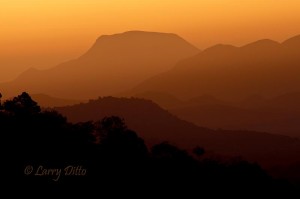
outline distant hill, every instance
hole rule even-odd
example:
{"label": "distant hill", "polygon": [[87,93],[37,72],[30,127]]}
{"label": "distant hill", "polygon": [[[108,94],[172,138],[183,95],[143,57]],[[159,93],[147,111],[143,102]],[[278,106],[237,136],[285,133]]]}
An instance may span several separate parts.
{"label": "distant hill", "polygon": [[149,91],[168,93],[182,99],[188,99],[203,95],[210,95],[220,99],[233,100],[240,100],[252,95],[263,95],[269,97],[280,95],[287,93],[300,91],[300,67],[300,35],[281,43],[269,40],[262,40],[240,47],[236,47],[228,45],[217,45],[207,49],[195,56],[180,62],[171,70],[151,78],[142,83],[129,92],[133,95],[137,93],[141,93]]}
{"label": "distant hill", "polygon": [[82,102],[85,102],[85,100],[80,100],[64,99],[52,97],[44,94],[32,94],[31,96],[33,100],[37,102],[40,106],[45,108],[50,107],[58,107],[71,105],[78,104]]}
{"label": "distant hill", "polygon": [[169,108],[170,112],[185,120],[214,129],[223,128],[223,129],[240,130],[264,131],[268,132],[296,137],[300,138],[300,128],[299,124],[300,112],[300,93],[288,93],[272,98],[264,98],[257,95],[249,97],[239,102],[222,102],[213,98],[209,99],[208,98],[206,103],[204,100],[198,101],[193,100],[187,101],[183,105]]}
{"label": "distant hill", "polygon": [[300,138],[300,128],[299,124],[300,112],[300,92],[292,93],[288,93],[271,98],[268,98],[261,95],[252,95],[241,100],[233,101],[227,101],[218,99],[210,95],[204,95],[185,100],[179,99],[173,95],[166,93],[152,91],[154,92],[147,92],[135,95],[137,97],[145,99],[149,99],[158,104],[162,107],[168,110],[173,114],[184,120],[191,122],[197,125],[204,126],[213,129],[244,130],[259,131],[296,137]]}
{"label": "distant hill", "polygon": [[42,70],[30,69],[22,74],[14,81],[0,84],[1,92],[6,96],[13,96],[25,90],[30,93],[44,93],[48,95],[71,99],[88,99],[103,95],[109,95],[121,92],[131,88],[152,76],[168,70],[174,66],[178,61],[197,54],[199,50],[177,35],[169,33],[161,33],[137,31],[130,31],[124,33],[112,35],[104,35],[98,38],[94,45],[83,55],[77,59],[66,62],[47,70]]}
{"label": "distant hill", "polygon": [[290,164],[300,160],[300,143],[299,139],[291,138],[286,136],[276,135],[251,131],[239,131],[213,130],[197,126],[189,122],[182,120],[163,109],[154,103],[148,100],[133,98],[124,98],[104,97],[96,100],[92,100],[87,103],[71,106],[55,108],[68,118],[72,122],[78,122],[92,120],[96,121],[106,116],[110,116],[115,115],[123,117],[128,127],[138,132],[141,137],[145,139],[148,144],[151,144],[166,140],[185,148],[190,149],[196,146],[203,146],[209,151],[213,151],[220,154],[232,156],[236,156],[240,155],[252,161],[258,161],[264,165],[275,164]]}
{"label": "distant hill", "polygon": [[176,97],[175,96],[168,93],[149,91],[150,92],[139,93],[133,96],[138,98],[151,100],[160,106],[168,110],[172,110],[177,108],[180,107],[184,107],[194,105],[198,105],[223,104],[227,104],[230,102],[224,102],[213,97],[214,96],[206,95],[198,96],[187,100],[183,100]]}
{"label": "distant hill", "polygon": [[182,100],[177,98],[174,96],[167,93],[157,92],[148,91],[148,92],[139,93],[133,96],[134,97],[142,99],[150,100],[154,102],[160,106],[167,109],[173,108],[177,107],[182,106],[186,103]]}

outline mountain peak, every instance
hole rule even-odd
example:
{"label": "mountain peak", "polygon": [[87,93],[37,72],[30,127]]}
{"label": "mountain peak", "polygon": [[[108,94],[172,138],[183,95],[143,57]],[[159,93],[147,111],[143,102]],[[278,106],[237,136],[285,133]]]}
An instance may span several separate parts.
{"label": "mountain peak", "polygon": [[127,31],[120,33],[113,34],[111,35],[103,35],[99,37],[99,39],[107,37],[124,36],[131,36],[148,35],[170,35],[177,36],[176,34],[172,33],[167,33],[155,32],[149,31],[133,30],[129,30],[131,31]]}
{"label": "mountain peak", "polygon": [[244,46],[242,46],[242,48],[247,49],[265,48],[271,48],[276,47],[280,45],[281,44],[277,42],[269,39],[261,39],[263,40],[259,40],[248,44]]}
{"label": "mountain peak", "polygon": [[[52,96],[57,96],[63,98],[77,99],[78,98],[92,98],[101,95],[113,95],[128,90],[143,81],[153,76],[169,70],[179,61],[195,55],[200,52],[197,48],[175,34],[139,31],[129,31],[122,33],[103,36],[99,37],[93,46],[83,55],[77,59],[60,64],[46,71],[37,72],[31,71],[21,74],[14,84],[14,91],[10,88],[5,89],[13,94],[19,92],[18,89],[23,89],[26,84],[26,89],[32,93],[45,93]],[[80,85],[80,89],[71,90],[69,85]]]}
{"label": "mountain peak", "polygon": [[192,45],[176,34],[170,33],[150,32],[133,30],[135,31],[126,31],[126,32],[109,35],[103,35],[98,38],[94,44],[83,57],[88,56],[92,56],[102,54],[119,53],[127,56],[130,54],[137,56],[139,52],[140,53],[146,52],[153,53],[160,51],[167,54],[174,54],[183,52],[188,55],[183,57],[185,57],[198,53],[199,49]]}
{"label": "mountain peak", "polygon": [[117,40],[119,39],[135,41],[140,41],[141,39],[145,40],[150,39],[160,39],[158,38],[165,39],[167,38],[172,39],[177,39],[182,40],[186,42],[184,39],[177,35],[173,33],[167,33],[155,32],[145,31],[133,30],[131,31],[127,31],[122,33],[118,33],[110,35],[103,35],[99,37],[96,41],[96,45],[98,42],[102,42],[108,40]]}

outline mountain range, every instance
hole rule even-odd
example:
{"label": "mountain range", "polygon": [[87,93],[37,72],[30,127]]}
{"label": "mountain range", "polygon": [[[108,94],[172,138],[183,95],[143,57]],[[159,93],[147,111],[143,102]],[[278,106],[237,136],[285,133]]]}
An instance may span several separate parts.
{"label": "mountain range", "polygon": [[29,69],[11,82],[0,83],[0,91],[6,99],[25,91],[29,93],[43,107],[53,107],[68,118],[70,122],[96,121],[108,116],[119,116],[125,119],[125,123],[145,140],[148,145],[166,141],[191,151],[196,146],[204,147],[208,154],[220,154],[224,156],[241,156],[250,161],[258,162],[266,168],[272,166],[299,168],[300,160],[300,129],[298,124],[300,116],[300,36],[296,36],[281,43],[270,40],[261,40],[239,47],[228,45],[217,45],[202,51],[175,34],[137,31],[131,31],[118,34],[101,36],[88,51],[78,58],[61,64],[47,70]]}
{"label": "mountain range", "polygon": [[32,94],[41,93],[60,98],[85,100],[107,95],[122,96],[134,96],[142,93],[153,92],[168,93],[180,99],[188,99],[203,95],[210,95],[223,100],[240,100],[255,95],[274,97],[288,93],[300,92],[298,85],[300,84],[299,72],[300,54],[300,36],[296,36],[281,43],[266,39],[257,41],[241,47],[237,47],[229,45],[217,45],[202,51],[175,34],[137,31],[131,31],[113,35],[104,35],[98,38],[94,45],[84,54],[78,58],[46,70],[37,70],[32,68],[22,74],[13,81],[0,84],[1,92],[8,97],[13,96],[25,90]]}
{"label": "mountain range", "polygon": [[25,90],[34,94],[41,93],[60,98],[75,99],[86,99],[93,98],[104,95],[111,95],[131,88],[152,76],[171,69],[178,61],[196,54],[200,51],[197,48],[190,44],[180,37],[175,34],[137,31],[130,31],[119,34],[111,35],[104,35],[98,38],[94,45],[84,54],[78,58],[61,64],[47,70],[39,70],[32,68],[26,71],[13,81],[0,84],[1,91],[5,96],[10,97],[15,95]]}
{"label": "mountain range", "polygon": [[248,130],[261,131],[299,137],[300,128],[298,127],[299,109],[300,78],[299,74],[300,54],[300,36],[296,36],[281,43],[266,39],[257,41],[241,47],[237,47],[229,45],[217,45],[201,51],[175,34],[137,31],[131,31],[118,34],[101,36],[87,52],[77,59],[59,65],[48,70],[42,70],[30,69],[13,81],[0,84],[1,92],[5,98],[27,90],[43,107],[50,107],[71,105],[101,96],[111,95],[143,98],[152,100],[168,110],[174,115],[198,125],[214,129]]}
{"label": "mountain range", "polygon": [[132,90],[129,95],[153,91],[157,92],[168,93],[182,99],[187,99],[203,95],[210,95],[223,100],[240,100],[253,95],[260,95],[269,97],[273,97],[287,93],[295,92],[299,92],[300,78],[299,74],[300,70],[299,66],[300,62],[300,36],[296,36],[281,43],[270,40],[262,40],[240,47],[236,47],[228,45],[217,45],[207,49],[187,59],[181,61],[169,71],[162,73],[147,80],[140,84]]}

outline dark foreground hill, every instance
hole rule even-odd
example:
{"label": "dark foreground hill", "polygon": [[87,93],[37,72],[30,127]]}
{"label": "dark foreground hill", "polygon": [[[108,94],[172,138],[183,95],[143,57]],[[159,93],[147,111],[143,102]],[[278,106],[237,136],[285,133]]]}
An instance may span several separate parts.
{"label": "dark foreground hill", "polygon": [[249,197],[272,197],[289,198],[296,193],[296,186],[283,180],[274,179],[258,165],[239,159],[235,159],[225,162],[210,158],[203,157],[205,150],[199,147],[194,149],[194,156],[175,146],[165,142],[157,144],[150,148],[145,145],[143,139],[134,131],[128,128],[122,119],[116,116],[104,118],[95,122],[86,122],[71,124],[63,116],[52,110],[46,110],[42,111],[38,104],[26,93],[22,94],[0,104],[1,148],[2,169],[1,182],[2,194],[7,194],[12,197],[20,194],[24,197],[57,195],[58,194],[70,197],[81,195],[86,198],[113,196],[121,196],[139,197],[144,194],[154,197],[158,195],[172,197],[180,196],[185,198],[204,197],[228,197],[232,198]]}
{"label": "dark foreground hill", "polygon": [[182,120],[163,109],[151,101],[134,98],[123,98],[106,97],[95,100],[91,100],[87,103],[72,106],[56,108],[57,111],[68,117],[69,121],[74,122],[80,122],[92,120],[95,121],[108,116],[116,115],[124,118],[128,127],[138,132],[141,137],[149,144],[157,143],[165,140],[187,149],[191,149],[196,146],[200,146],[205,148],[210,151],[220,154],[232,156],[242,156],[251,161],[257,161],[265,165],[288,165],[300,161],[300,143],[299,139],[284,136],[252,131],[238,131],[214,130],[197,126],[189,122]]}

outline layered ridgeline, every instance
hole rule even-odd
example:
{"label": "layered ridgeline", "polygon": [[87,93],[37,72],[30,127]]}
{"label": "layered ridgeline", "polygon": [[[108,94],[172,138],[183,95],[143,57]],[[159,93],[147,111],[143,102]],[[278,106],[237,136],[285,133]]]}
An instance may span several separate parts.
{"label": "layered ridgeline", "polygon": [[87,99],[103,95],[109,95],[129,89],[146,79],[169,69],[175,65],[178,61],[198,53],[198,49],[175,34],[133,31],[112,35],[106,35],[99,37],[93,46],[83,55],[77,59],[61,64],[48,70],[41,70],[31,69],[25,72],[12,82],[4,83],[0,84],[1,92],[6,96],[12,96],[24,91],[34,94],[41,93],[61,98],[74,99]]}
{"label": "layered ridgeline", "polygon": [[225,129],[238,130],[266,131],[272,133],[287,135],[295,137],[300,137],[299,117],[300,117],[300,45],[300,36],[296,36],[282,43],[278,43],[270,40],[261,40],[242,47],[238,47],[222,45],[218,45],[208,49],[191,58],[182,61],[170,71],[154,77],[141,84],[131,91],[131,95],[153,100],[160,105],[166,108],[174,114],[183,119],[205,127],[216,129],[221,128]]}
{"label": "layered ridgeline", "polygon": [[206,96],[199,97],[185,102],[169,108],[169,111],[181,118],[194,123],[198,125],[202,125],[206,127],[216,129],[221,128],[225,129],[238,130],[245,129],[255,131],[263,131],[296,137],[300,138],[300,128],[299,124],[300,112],[300,93],[289,93],[272,98],[265,98],[259,95],[251,96],[241,101],[233,103],[219,100],[211,96],[210,97]]}
{"label": "layered ridgeline", "polygon": [[179,146],[190,150],[196,146],[204,147],[208,152],[212,151],[218,154],[233,156],[242,156],[248,160],[253,161],[257,161],[265,166],[286,165],[284,166],[292,165],[300,161],[300,143],[299,139],[279,135],[250,131],[236,131],[214,130],[197,126],[189,122],[182,120],[163,109],[151,101],[135,98],[123,98],[106,97],[95,100],[91,100],[87,103],[64,107],[55,108],[72,122],[81,122],[93,120],[96,121],[104,117],[113,116],[119,116],[124,118],[128,127],[138,132],[141,137],[150,145],[156,143],[163,141],[168,141]]}
{"label": "layered ridgeline", "polygon": [[241,100],[231,101],[222,100],[210,95],[201,95],[185,100],[179,99],[169,93],[155,92],[145,92],[134,95],[137,97],[151,100],[170,111],[173,114],[180,118],[191,122],[197,125],[203,126],[214,129],[243,130],[259,131],[285,135],[300,138],[300,128],[299,124],[300,112],[300,92],[290,93],[268,98],[261,95],[253,95]]}
{"label": "layered ridgeline", "polygon": [[252,95],[275,96],[291,92],[300,92],[300,67],[300,36],[296,36],[282,43],[269,40],[262,40],[240,47],[236,47],[228,45],[218,45],[207,49],[195,56],[180,62],[171,70],[151,78],[138,86],[130,92],[131,95],[151,91],[168,93],[180,98],[185,99],[196,97],[203,94],[210,95],[220,99],[235,100],[245,98]]}

